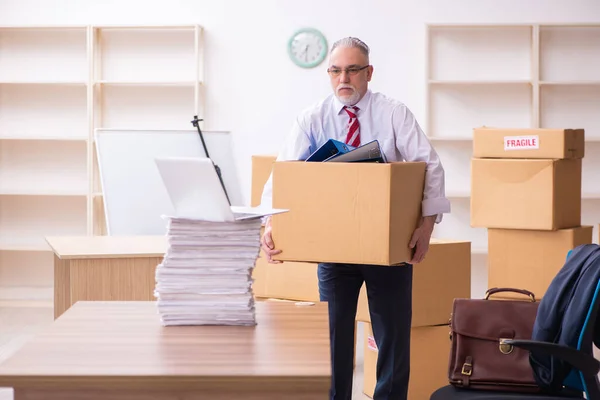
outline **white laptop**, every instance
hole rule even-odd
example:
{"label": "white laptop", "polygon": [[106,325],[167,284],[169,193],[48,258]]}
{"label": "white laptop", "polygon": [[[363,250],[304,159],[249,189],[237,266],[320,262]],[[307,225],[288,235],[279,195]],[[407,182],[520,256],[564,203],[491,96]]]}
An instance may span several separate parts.
{"label": "white laptop", "polygon": [[228,222],[245,219],[260,218],[271,215],[287,212],[287,209],[278,209],[254,207],[232,207],[220,180],[213,162],[210,158],[179,157],[154,158],[160,175],[173,205],[177,217],[209,221]]}

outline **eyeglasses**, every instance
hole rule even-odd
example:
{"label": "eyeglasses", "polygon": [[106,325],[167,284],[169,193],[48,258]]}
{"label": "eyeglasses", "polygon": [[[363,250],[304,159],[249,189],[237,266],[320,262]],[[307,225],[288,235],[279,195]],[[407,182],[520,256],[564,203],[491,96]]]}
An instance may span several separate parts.
{"label": "eyeglasses", "polygon": [[336,77],[338,76],[344,71],[349,75],[353,76],[357,74],[361,71],[369,67],[369,65],[366,65],[362,67],[352,67],[343,69],[339,68],[328,68],[327,71],[332,77]]}

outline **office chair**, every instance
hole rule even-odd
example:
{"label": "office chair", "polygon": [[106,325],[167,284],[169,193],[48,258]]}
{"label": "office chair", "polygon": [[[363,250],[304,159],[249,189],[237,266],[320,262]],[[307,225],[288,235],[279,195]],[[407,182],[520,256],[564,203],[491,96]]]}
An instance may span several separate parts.
{"label": "office chair", "polygon": [[[595,291],[580,333],[577,348],[569,347],[553,343],[528,340],[505,340],[504,342],[511,345],[557,358],[572,366],[571,372],[563,382],[564,391],[560,394],[541,394],[500,392],[460,388],[448,385],[436,390],[431,396],[429,400],[550,400],[578,398],[590,400],[600,400],[600,383],[598,376],[600,369],[600,362],[594,358],[593,352],[594,344],[593,340],[596,323],[600,329],[600,319],[598,315],[600,307],[600,280],[596,286]],[[566,259],[570,257],[574,250],[569,250]]]}

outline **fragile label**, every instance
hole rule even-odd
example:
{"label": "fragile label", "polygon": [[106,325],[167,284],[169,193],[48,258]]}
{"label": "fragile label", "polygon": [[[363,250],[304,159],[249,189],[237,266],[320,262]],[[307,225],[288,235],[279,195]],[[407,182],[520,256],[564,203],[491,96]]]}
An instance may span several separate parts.
{"label": "fragile label", "polygon": [[513,150],[526,150],[539,149],[539,135],[532,135],[530,136],[508,136],[504,137],[504,151]]}
{"label": "fragile label", "polygon": [[376,351],[378,350],[377,347],[375,340],[373,336],[368,336],[367,340],[368,342],[368,348],[371,350]]}

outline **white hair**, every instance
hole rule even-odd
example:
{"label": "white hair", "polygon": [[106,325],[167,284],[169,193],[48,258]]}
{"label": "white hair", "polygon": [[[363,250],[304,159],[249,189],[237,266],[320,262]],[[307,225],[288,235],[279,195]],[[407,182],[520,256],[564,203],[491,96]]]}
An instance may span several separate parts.
{"label": "white hair", "polygon": [[341,39],[340,39],[333,44],[330,51],[330,55],[337,47],[349,47],[358,48],[366,57],[369,63],[369,56],[370,50],[368,46],[364,42],[357,38],[353,37],[346,37]]}

